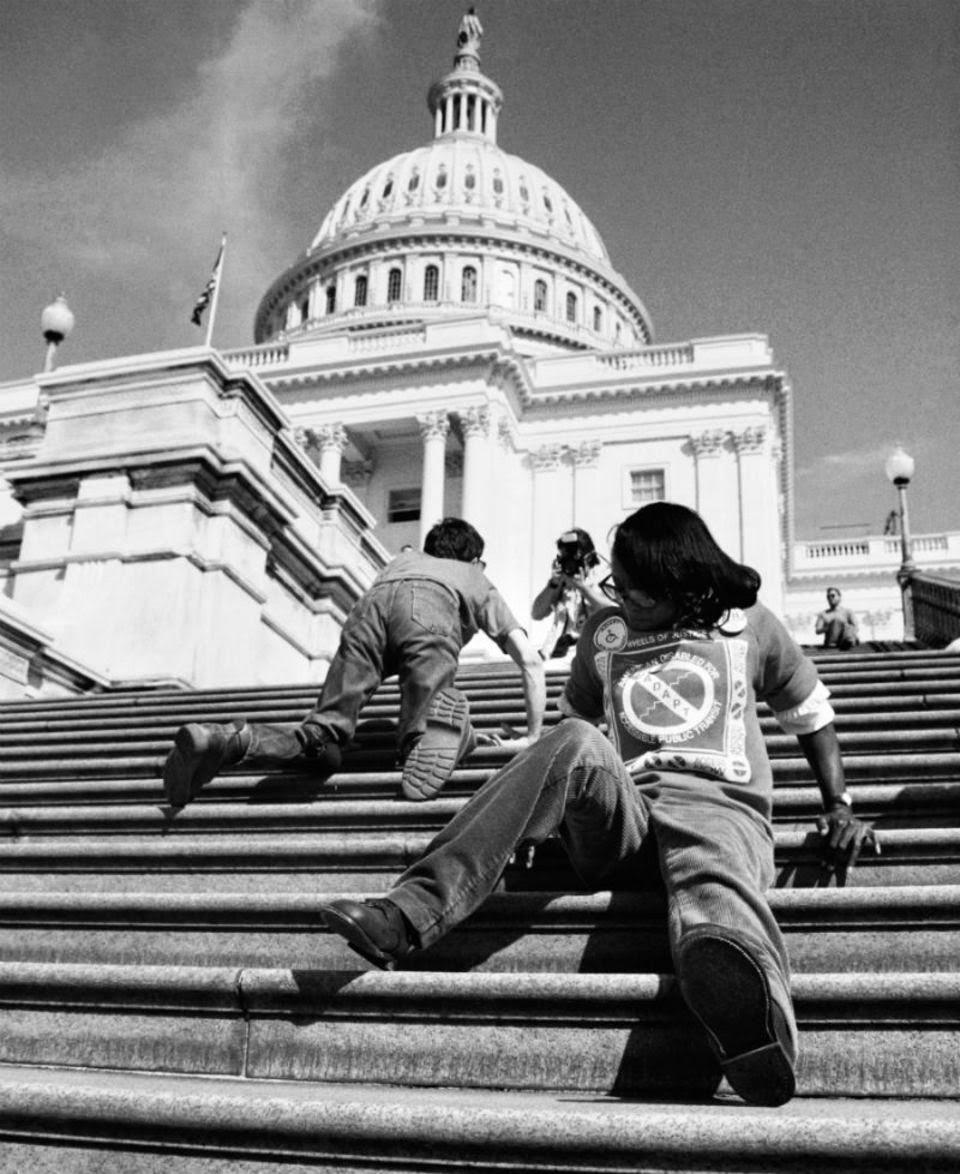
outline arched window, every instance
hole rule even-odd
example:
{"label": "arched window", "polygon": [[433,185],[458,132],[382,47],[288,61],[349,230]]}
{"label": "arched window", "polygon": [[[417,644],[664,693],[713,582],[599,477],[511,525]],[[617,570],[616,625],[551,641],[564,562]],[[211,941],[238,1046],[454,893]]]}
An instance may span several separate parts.
{"label": "arched window", "polygon": [[368,283],[368,279],[365,274],[361,274],[356,277],[355,283],[354,300],[354,306],[359,307],[365,306],[367,302]]}
{"label": "arched window", "polygon": [[305,297],[300,304],[300,313],[301,323],[306,323],[309,318],[309,300]]}
{"label": "arched window", "polygon": [[537,312],[545,312],[547,309],[547,299],[548,293],[546,280],[537,279],[534,284],[534,310]]}
{"label": "arched window", "polygon": [[577,295],[569,290],[566,295],[566,317],[569,322],[575,323],[577,320]]}
{"label": "arched window", "polygon": [[326,314],[333,314],[336,309],[336,287],[333,283],[326,287],[325,293],[326,299]]}
{"label": "arched window", "polygon": [[593,330],[598,333],[602,331],[602,309],[598,306],[594,306],[593,313]]}
{"label": "arched window", "polygon": [[435,183],[438,190],[441,190],[445,188],[447,181],[447,174],[445,166],[441,165],[438,172]]}
{"label": "arched window", "polygon": [[547,191],[544,187],[543,192],[543,201],[545,209],[548,215],[552,217],[553,211],[553,204]]}
{"label": "arched window", "polygon": [[400,300],[402,284],[402,271],[398,268],[391,268],[388,275],[387,298],[387,302],[396,302]]}
{"label": "arched window", "polygon": [[467,266],[462,270],[461,293],[461,301],[465,303],[472,303],[477,301],[477,271],[475,267],[471,266]]}
{"label": "arched window", "polygon": [[503,194],[504,188],[504,183],[500,172],[497,168],[494,173],[493,184],[493,190],[495,194],[499,196]]}
{"label": "arched window", "polygon": [[393,178],[391,174],[388,177],[382,192],[382,199],[387,199],[390,195],[393,189]]}
{"label": "arched window", "polygon": [[424,273],[424,285],[423,296],[425,302],[434,301],[438,301],[439,281],[439,271],[438,266],[431,264],[426,266]]}
{"label": "arched window", "polygon": [[416,191],[419,185],[419,174],[418,169],[414,168],[408,181],[407,189],[410,193]]}

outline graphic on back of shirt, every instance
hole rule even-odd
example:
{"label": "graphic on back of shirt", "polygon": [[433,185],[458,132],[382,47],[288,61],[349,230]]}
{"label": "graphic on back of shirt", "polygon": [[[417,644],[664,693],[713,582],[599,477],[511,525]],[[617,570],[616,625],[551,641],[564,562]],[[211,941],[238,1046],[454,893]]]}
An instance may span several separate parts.
{"label": "graphic on back of shirt", "polygon": [[747,643],[740,639],[713,639],[705,633],[660,633],[630,638],[621,620],[615,629],[609,621],[599,627],[595,636],[595,663],[604,685],[605,710],[611,738],[629,769],[672,769],[706,774],[733,782],[747,783],[752,775],[746,753],[745,709],[747,698]]}

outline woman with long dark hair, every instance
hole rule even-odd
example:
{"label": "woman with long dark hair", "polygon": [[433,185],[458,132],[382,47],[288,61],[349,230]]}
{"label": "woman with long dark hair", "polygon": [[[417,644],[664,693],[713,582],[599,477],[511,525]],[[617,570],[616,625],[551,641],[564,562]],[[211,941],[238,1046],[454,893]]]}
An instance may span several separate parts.
{"label": "woman with long dark hair", "polygon": [[565,720],[486,783],[382,900],[335,900],[326,907],[327,924],[374,964],[391,968],[405,953],[431,944],[480,905],[519,846],[558,834],[583,882],[592,889],[635,884],[649,856],[654,853],[667,898],[669,941],[680,992],[704,1028],[717,1065],[698,1082],[715,1088],[721,1073],[747,1102],[778,1106],[794,1095],[797,1039],[784,941],[764,894],[774,881],[771,772],[757,715],[757,701],[766,701],[785,730],[797,736],[821,789],[825,810],[820,829],[834,865],[851,868],[864,844],[875,844],[872,830],[853,816],[826,691],[813,665],[757,596],[761,577],[724,554],[697,513],[673,503],[650,503],[626,519],[615,531],[610,573],[600,585],[611,605],[587,619],[559,708]]}

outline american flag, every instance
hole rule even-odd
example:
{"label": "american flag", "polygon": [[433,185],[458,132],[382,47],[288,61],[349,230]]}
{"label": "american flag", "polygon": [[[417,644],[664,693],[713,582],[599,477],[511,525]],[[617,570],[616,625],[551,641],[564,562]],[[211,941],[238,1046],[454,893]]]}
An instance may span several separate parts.
{"label": "american flag", "polygon": [[200,327],[203,313],[211,302],[219,282],[221,274],[226,240],[226,235],[224,234],[211,274],[203,290],[196,301],[191,314],[191,322]]}

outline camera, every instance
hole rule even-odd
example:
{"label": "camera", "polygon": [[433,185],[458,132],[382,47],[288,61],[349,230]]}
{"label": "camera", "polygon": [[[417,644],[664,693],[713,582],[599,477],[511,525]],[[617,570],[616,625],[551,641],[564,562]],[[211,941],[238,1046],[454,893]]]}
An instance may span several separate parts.
{"label": "camera", "polygon": [[589,535],[585,531],[573,530],[561,535],[557,542],[558,555],[556,563],[561,573],[567,576],[573,577],[597,565],[599,560]]}

